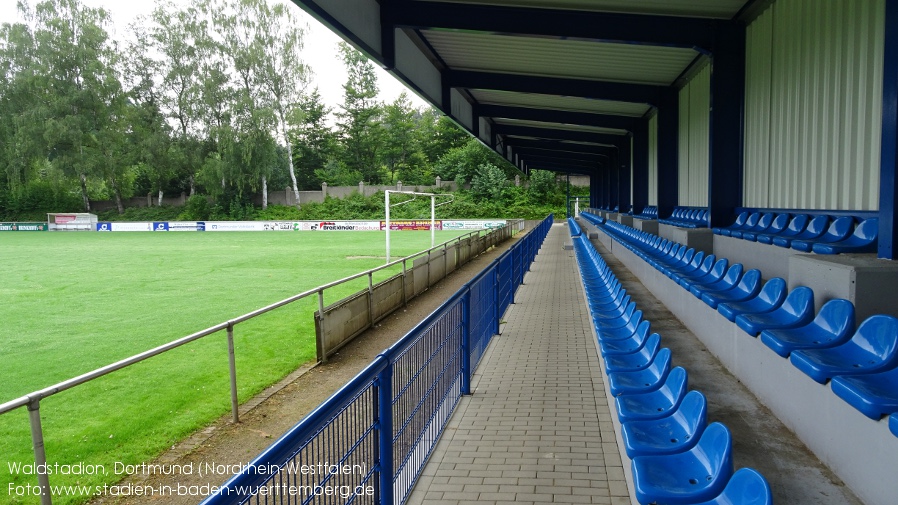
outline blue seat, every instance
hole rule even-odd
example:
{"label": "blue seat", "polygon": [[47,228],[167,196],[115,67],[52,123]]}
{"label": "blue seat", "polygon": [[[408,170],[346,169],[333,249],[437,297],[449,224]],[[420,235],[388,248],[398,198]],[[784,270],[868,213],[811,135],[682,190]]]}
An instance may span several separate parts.
{"label": "blue seat", "polygon": [[790,358],[793,365],[819,383],[825,384],[827,380],[837,375],[853,375],[868,374],[888,370],[898,365],[898,318],[882,315],[873,315],[863,322],[849,341],[836,347],[821,349],[805,349],[792,352]]}
{"label": "blue seat", "polygon": [[693,270],[684,270],[676,273],[672,273],[670,276],[674,281],[678,283],[683,279],[688,277],[697,278],[707,274],[714,267],[716,260],[716,256],[712,254],[711,255],[705,256],[704,259],[699,267]]}
{"label": "blue seat", "polygon": [[722,279],[726,272],[728,264],[728,261],[725,257],[716,261],[712,267],[705,274],[697,276],[685,276],[679,280],[679,285],[688,291],[693,285],[702,285],[714,283]]}
{"label": "blue seat", "polygon": [[686,452],[671,455],[641,456],[634,458],[631,462],[636,499],[643,504],[685,505],[713,499],[721,494],[735,471],[732,456],[732,439],[729,431],[722,423],[716,422],[708,425],[695,446]]}
{"label": "blue seat", "polygon": [[766,229],[757,231],[748,231],[742,234],[743,239],[751,241],[757,241],[759,235],[764,234],[777,234],[785,229],[789,222],[789,214],[778,214],[771,222],[769,226]]}
{"label": "blue seat", "polygon": [[642,310],[635,310],[627,321],[618,326],[610,327],[602,326],[598,328],[598,337],[600,342],[612,340],[629,339],[637,333],[638,328],[642,321]]}
{"label": "blue seat", "polygon": [[751,269],[743,275],[740,281],[734,288],[725,291],[715,292],[705,292],[701,295],[702,301],[708,305],[713,309],[716,309],[720,303],[733,302],[741,302],[756,297],[761,289],[761,272],[757,269]]}
{"label": "blue seat", "polygon": [[849,216],[843,216],[834,220],[830,225],[826,232],[821,236],[815,239],[803,240],[793,240],[791,246],[794,249],[805,252],[811,252],[815,243],[832,243],[839,242],[848,238],[851,233],[854,222],[853,218]]}
{"label": "blue seat", "polygon": [[799,286],[789,293],[781,306],[770,312],[755,314],[740,314],[735,319],[735,323],[748,334],[756,336],[765,329],[786,328],[794,328],[808,325],[814,318],[814,299],[813,290],[804,286]]}
{"label": "blue seat", "polygon": [[723,236],[731,236],[732,232],[738,230],[742,230],[754,227],[758,222],[760,218],[760,213],[755,212],[747,216],[744,222],[740,223],[735,223],[729,227],[719,229],[719,234]]}
{"label": "blue seat", "polygon": [[609,386],[612,396],[617,396],[621,394],[639,393],[651,391],[659,388],[671,370],[671,353],[669,348],[662,348],[650,366],[641,370],[612,372],[608,373]]}
{"label": "blue seat", "polygon": [[623,423],[621,427],[621,433],[626,452],[629,458],[647,455],[669,454],[681,452],[691,449],[698,441],[707,424],[707,401],[703,394],[697,391],[689,391],[676,410],[669,415],[655,420],[636,420]]}
{"label": "blue seat", "polygon": [[889,418],[889,427],[891,432],[897,437],[898,437],[898,414],[892,414]]}
{"label": "blue seat", "polygon": [[673,266],[665,270],[664,272],[669,278],[674,279],[676,275],[693,271],[701,267],[705,258],[705,253],[702,251],[698,251],[693,256],[690,262],[681,266]]}
{"label": "blue seat", "polygon": [[786,248],[790,248],[793,240],[813,240],[818,238],[826,232],[829,224],[829,216],[823,215],[818,215],[811,219],[803,231],[798,234],[791,236],[781,235],[773,238],[773,244],[780,247]]}
{"label": "blue seat", "polygon": [[802,327],[786,329],[769,329],[762,331],[760,338],[762,342],[782,357],[788,357],[792,351],[801,349],[833,347],[847,342],[855,332],[855,310],[852,302],[842,299],[834,299],[825,303],[811,323]]}
{"label": "blue seat", "polygon": [[670,414],[679,406],[686,394],[687,382],[687,372],[681,367],[675,367],[670,372],[667,378],[659,389],[647,393],[627,394],[621,395],[615,398],[615,404],[618,416],[621,422],[662,418]]}
{"label": "blue seat", "polygon": [[786,281],[778,277],[770,280],[763,286],[757,296],[747,300],[738,302],[730,302],[720,303],[717,308],[718,312],[731,321],[735,321],[736,316],[742,314],[771,312],[780,306],[786,298]]}
{"label": "blue seat", "polygon": [[772,493],[769,485],[765,478],[756,470],[749,468],[741,468],[734,473],[721,494],[716,498],[696,505],[773,505]]}
{"label": "blue seat", "polygon": [[832,377],[831,388],[835,394],[853,406],[863,414],[875,420],[879,420],[882,416],[898,412],[898,367],[890,370],[878,373],[863,375],[843,375]]}
{"label": "blue seat", "polygon": [[606,309],[596,309],[590,306],[595,324],[604,323],[611,323],[624,317],[628,319],[635,310],[636,306],[635,302],[630,301],[629,295],[625,295],[619,302]]}
{"label": "blue seat", "polygon": [[818,254],[867,253],[876,252],[877,248],[878,227],[879,228],[878,218],[869,218],[860,223],[855,230],[853,234],[846,239],[839,242],[831,243],[814,243],[812,250]]}
{"label": "blue seat", "polygon": [[[649,335],[650,321],[642,321],[632,337],[624,339],[619,339],[599,340],[602,355],[605,356],[629,354],[636,352],[648,345],[657,333]],[[660,339],[660,335],[656,338]]]}
{"label": "blue seat", "polygon": [[733,230],[730,236],[736,238],[743,238],[744,233],[761,232],[769,227],[773,220],[774,216],[772,213],[763,213],[754,226],[747,227],[740,230]]}
{"label": "blue seat", "polygon": [[660,338],[655,335],[649,337],[643,346],[633,352],[625,354],[611,354],[603,356],[606,372],[608,373],[624,371],[634,371],[643,369],[651,365],[658,353],[660,348]]}
{"label": "blue seat", "polygon": [[808,215],[804,214],[800,214],[793,218],[785,229],[779,232],[775,233],[766,232],[757,236],[757,242],[767,244],[772,244],[775,237],[789,238],[790,239],[803,232],[807,226],[810,219]]}
{"label": "blue seat", "polygon": [[692,294],[701,300],[703,294],[709,292],[720,292],[729,290],[736,286],[739,282],[742,276],[743,270],[742,264],[738,264],[731,265],[724,276],[716,282],[708,284],[693,284],[689,289]]}

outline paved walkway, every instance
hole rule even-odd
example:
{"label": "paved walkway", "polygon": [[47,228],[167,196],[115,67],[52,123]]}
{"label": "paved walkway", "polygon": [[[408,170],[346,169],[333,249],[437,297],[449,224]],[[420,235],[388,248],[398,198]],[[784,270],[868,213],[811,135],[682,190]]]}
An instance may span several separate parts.
{"label": "paved walkway", "polygon": [[567,226],[555,224],[504,318],[507,322],[500,335],[495,337],[473,379],[474,394],[463,398],[410,497],[409,504],[589,503],[622,505],[630,502],[608,403],[606,399],[593,334],[573,251],[563,249],[563,243],[571,241]]}

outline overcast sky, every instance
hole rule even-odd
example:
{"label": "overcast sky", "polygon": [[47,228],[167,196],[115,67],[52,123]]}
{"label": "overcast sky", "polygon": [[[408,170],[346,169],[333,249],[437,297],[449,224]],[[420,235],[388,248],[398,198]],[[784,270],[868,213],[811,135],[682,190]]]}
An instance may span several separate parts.
{"label": "overcast sky", "polygon": [[[337,43],[342,39],[293,3],[286,0],[268,0],[273,3],[286,3],[308,27],[307,35],[304,40],[303,60],[314,72],[310,89],[317,86],[324,102],[333,108],[342,102],[342,87],[346,79],[346,73],[338,56]],[[114,38],[124,39],[128,24],[140,15],[149,16],[155,5],[154,1],[114,0],[81,0],[82,4],[93,7],[102,7],[110,12],[114,25]],[[392,102],[402,91],[406,91],[414,106],[422,107],[427,104],[391,75],[382,69],[376,64],[381,101]],[[17,21],[16,0],[0,0],[0,23]],[[186,4],[191,0],[174,0],[179,4]],[[35,5],[38,0],[30,0],[29,5]]]}

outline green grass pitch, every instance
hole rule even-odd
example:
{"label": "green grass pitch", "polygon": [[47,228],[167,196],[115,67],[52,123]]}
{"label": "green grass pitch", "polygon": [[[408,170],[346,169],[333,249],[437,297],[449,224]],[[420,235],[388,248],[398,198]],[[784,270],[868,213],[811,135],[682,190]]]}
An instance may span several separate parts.
{"label": "green grass pitch", "polygon": [[[384,234],[380,232],[241,232],[207,233],[5,233],[0,236],[0,301],[0,404],[7,401],[149,349],[315,287],[384,264]],[[135,464],[152,458],[189,433],[230,411],[226,333],[221,332],[44,400],[41,409],[48,463],[105,465],[111,472],[115,463]],[[318,306],[314,297],[279,309],[234,327],[239,395],[241,403],[315,356],[313,312]],[[16,497],[6,485],[36,485],[36,477],[11,473],[9,464],[33,462],[28,414],[24,407],[0,417],[0,503],[37,503],[36,497]],[[430,232],[401,232],[391,234],[393,260],[430,247]],[[115,476],[79,476],[51,475],[51,485],[100,485],[118,480]],[[326,304],[368,286],[366,277],[342,288],[326,291]],[[87,498],[54,497],[54,503],[79,503]],[[438,244],[463,233],[437,232]],[[389,277],[385,273],[375,276],[375,282]]]}

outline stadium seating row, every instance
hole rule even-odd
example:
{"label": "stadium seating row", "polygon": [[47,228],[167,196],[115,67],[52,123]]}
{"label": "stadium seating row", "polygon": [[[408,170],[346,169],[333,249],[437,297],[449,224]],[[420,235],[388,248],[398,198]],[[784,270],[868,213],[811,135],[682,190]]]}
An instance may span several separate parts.
{"label": "stadium seating row", "polygon": [[571,233],[611,392],[614,397],[626,452],[631,461],[636,498],[640,503],[761,505],[773,503],[767,480],[755,470],[746,467],[734,472],[731,434],[722,423],[707,423],[707,399],[698,391],[687,391],[687,371],[681,367],[671,368],[671,349],[660,347],[660,335],[650,332],[650,322],[642,319],[642,314],[603,259],[582,235],[582,230],[573,219],[569,219]]}
{"label": "stadium seating row", "polygon": [[634,214],[633,217],[641,219],[654,220],[658,219],[658,210],[657,206],[645,206],[639,214]]}
{"label": "stadium seating row", "polygon": [[814,252],[819,254],[868,253],[876,251],[878,231],[878,218],[869,218],[863,220],[855,226],[855,219],[849,216],[842,216],[834,219],[826,215],[810,216],[806,214],[791,215],[786,213],[752,213],[742,212],[732,226],[712,229],[714,234],[774,245],[785,248],[790,248],[805,252]]}
{"label": "stadium seating row", "polygon": [[707,209],[703,209],[683,207],[676,207],[669,218],[659,220],[659,223],[671,225],[684,228],[704,228],[708,226],[709,212]]}
{"label": "stadium seating row", "polygon": [[727,260],[714,257],[613,222],[600,223],[593,215],[584,213],[580,216],[595,224],[623,245],[706,303],[751,336],[760,336],[761,341],[780,356],[790,359],[791,364],[821,385],[832,379],[831,390],[870,419],[880,420],[883,415],[890,415],[890,430],[898,437],[898,319],[884,315],[870,316],[855,329],[855,311],[852,303],[842,299],[829,300],[814,316],[813,291],[800,285],[787,294],[786,282],[780,278],[773,278],[760,286],[761,273],[756,269],[743,273],[739,263],[727,268]]}

